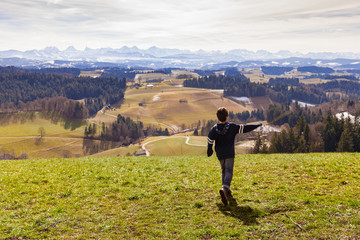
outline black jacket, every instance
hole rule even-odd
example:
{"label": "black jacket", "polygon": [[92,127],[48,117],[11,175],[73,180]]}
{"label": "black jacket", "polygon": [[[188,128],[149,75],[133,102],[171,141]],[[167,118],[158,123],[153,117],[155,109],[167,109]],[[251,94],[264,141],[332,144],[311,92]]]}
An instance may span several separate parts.
{"label": "black jacket", "polygon": [[219,123],[213,126],[208,135],[208,155],[212,155],[212,146],[215,140],[215,151],[218,159],[223,159],[236,157],[235,156],[234,142],[236,134],[249,132],[253,130],[262,125],[261,123],[255,124],[238,125],[238,124],[226,122],[225,124]]}

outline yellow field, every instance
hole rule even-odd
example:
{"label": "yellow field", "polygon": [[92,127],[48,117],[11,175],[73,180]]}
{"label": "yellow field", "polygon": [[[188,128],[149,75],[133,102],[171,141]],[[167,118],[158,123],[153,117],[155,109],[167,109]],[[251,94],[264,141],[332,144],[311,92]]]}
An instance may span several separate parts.
{"label": "yellow field", "polygon": [[100,69],[99,70],[91,71],[81,71],[79,77],[89,77],[96,78],[101,76],[101,74],[105,71]]}
{"label": "yellow field", "polygon": [[187,75],[192,77],[193,78],[197,78],[200,76],[196,73],[190,72],[191,71],[181,70],[172,70],[171,77],[176,79],[178,77],[181,75]]}
{"label": "yellow field", "polygon": [[[106,112],[107,116],[112,115],[115,117],[119,114],[129,117],[133,119],[142,121],[145,125],[152,124],[161,123],[164,128],[167,124],[173,130],[180,130],[182,125],[185,124],[185,128],[191,127],[198,123],[198,121],[216,119],[215,113],[218,108],[223,106],[234,112],[241,112],[246,110],[250,111],[254,109],[250,106],[245,107],[231,100],[222,97],[222,95],[214,91],[204,89],[169,87],[157,87],[159,88],[147,89],[131,89],[126,92],[124,101],[120,108],[113,111]],[[103,114],[99,113],[94,119],[94,121],[101,121]]]}
{"label": "yellow field", "polygon": [[168,75],[161,73],[147,73],[145,74],[136,74],[135,78],[135,82],[139,82],[140,83],[149,81],[154,80],[161,80],[168,79],[169,77]]}
{"label": "yellow field", "polygon": [[318,78],[313,78],[311,79],[300,79],[300,81],[298,82],[305,84],[318,84],[325,83],[330,81],[332,80],[326,80]]}
{"label": "yellow field", "polygon": [[19,114],[13,114],[11,118],[7,121],[2,121],[0,127],[0,137],[6,137],[39,136],[39,128],[44,128],[45,132],[45,136],[53,136],[76,137],[83,136],[84,130],[84,123],[77,121],[69,121],[62,119],[53,120],[45,118],[42,113],[36,113],[30,118],[23,118],[20,120],[15,120]]}
{"label": "yellow field", "polygon": [[[84,132],[85,122],[77,121],[69,121],[59,117],[55,117],[45,113],[19,113],[15,114],[1,115],[0,123],[0,151],[9,153],[18,156],[23,153],[27,153],[30,158],[47,157],[72,157],[83,156],[82,149],[82,139]],[[40,138],[39,128],[44,129],[44,134],[42,138]]]}

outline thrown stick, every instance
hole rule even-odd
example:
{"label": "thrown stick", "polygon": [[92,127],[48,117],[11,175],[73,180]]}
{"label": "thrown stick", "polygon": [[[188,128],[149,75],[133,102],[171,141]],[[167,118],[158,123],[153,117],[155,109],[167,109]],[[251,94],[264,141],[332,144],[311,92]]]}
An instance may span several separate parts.
{"label": "thrown stick", "polygon": [[285,214],[295,225],[301,229],[301,230],[306,231],[301,225],[292,220],[292,219],[286,212]]}

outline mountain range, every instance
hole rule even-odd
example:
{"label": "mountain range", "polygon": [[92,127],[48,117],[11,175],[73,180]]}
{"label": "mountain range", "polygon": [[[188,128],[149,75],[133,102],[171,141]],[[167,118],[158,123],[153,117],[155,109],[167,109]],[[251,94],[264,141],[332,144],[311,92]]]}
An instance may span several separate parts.
{"label": "mountain range", "polygon": [[39,67],[78,67],[82,68],[111,66],[132,67],[136,66],[141,67],[159,68],[170,67],[189,68],[214,69],[224,67],[253,67],[266,65],[269,66],[298,66],[311,65],[328,66],[336,68],[343,68],[360,69],[360,53],[342,52],[338,53],[328,52],[312,52],[308,53],[292,52],[284,50],[273,53],[265,50],[253,51],[242,49],[231,50],[226,52],[218,51],[207,51],[201,50],[195,51],[153,47],[146,49],[141,49],[135,46],[131,47],[125,46],[117,49],[109,48],[103,48],[95,49],[87,48],[79,50],[71,46],[64,50],[60,50],[55,47],[47,47],[43,49],[26,51],[12,50],[0,51],[0,66],[15,66],[28,68]]}

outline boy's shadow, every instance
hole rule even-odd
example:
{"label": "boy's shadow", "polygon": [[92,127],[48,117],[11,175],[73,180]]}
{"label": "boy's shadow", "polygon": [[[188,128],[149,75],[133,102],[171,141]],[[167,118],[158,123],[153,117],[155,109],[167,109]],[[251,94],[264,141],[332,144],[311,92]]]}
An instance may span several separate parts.
{"label": "boy's shadow", "polygon": [[218,203],[216,204],[219,210],[226,216],[228,216],[236,218],[242,221],[244,225],[254,225],[258,224],[257,218],[261,216],[261,215],[260,211],[256,209],[252,209],[250,206],[246,205],[242,206],[238,206],[237,202],[234,198],[226,207],[225,205]]}

